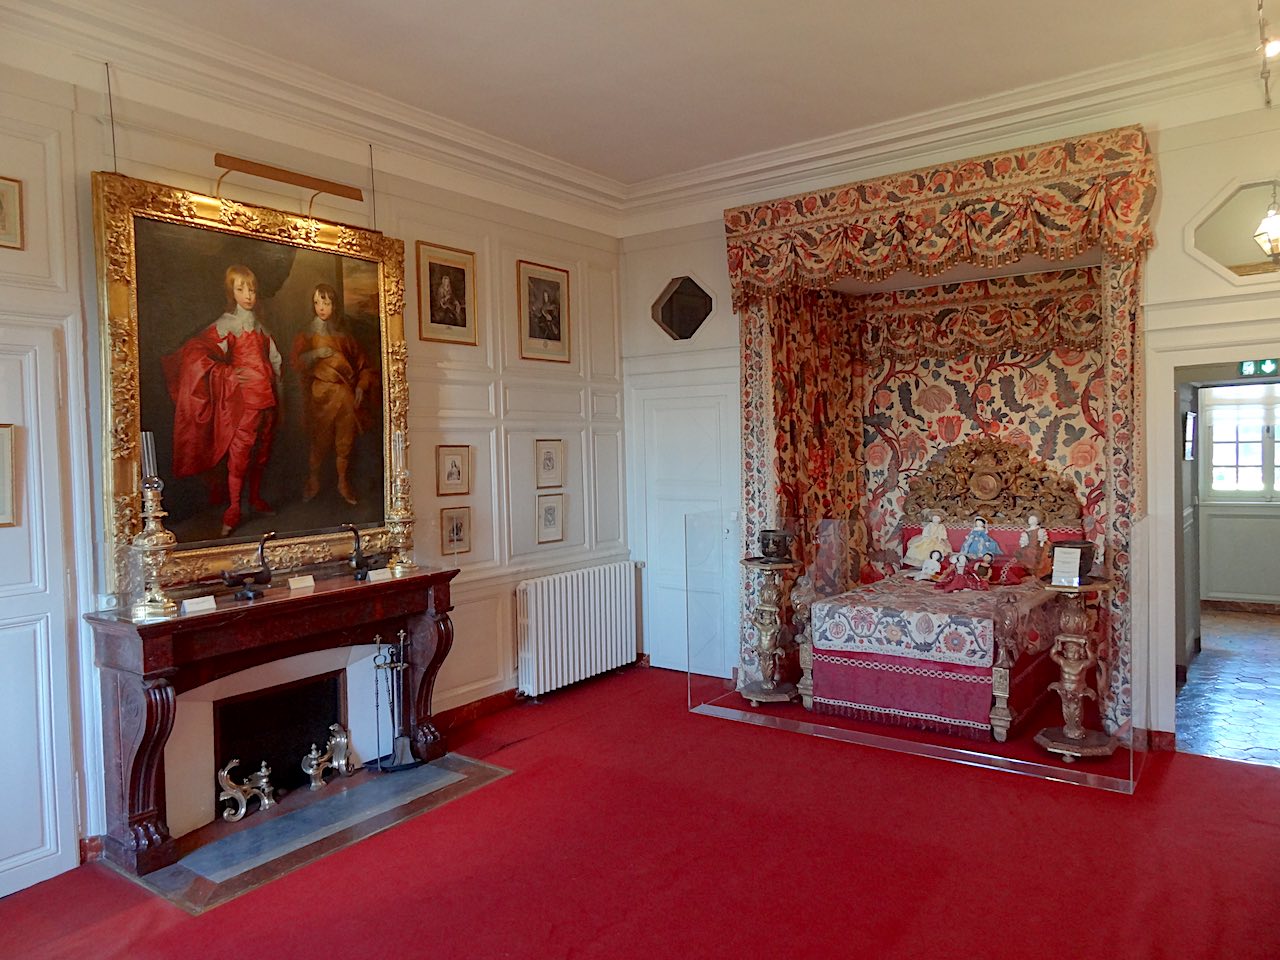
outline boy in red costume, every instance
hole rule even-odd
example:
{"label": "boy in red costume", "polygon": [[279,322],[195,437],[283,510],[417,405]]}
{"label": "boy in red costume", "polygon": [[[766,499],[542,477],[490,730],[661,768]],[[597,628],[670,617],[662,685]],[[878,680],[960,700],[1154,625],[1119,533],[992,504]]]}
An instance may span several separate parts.
{"label": "boy in red costume", "polygon": [[273,513],[260,494],[261,476],[270,456],[277,424],[278,386],[282,360],[270,335],[260,326],[256,314],[256,277],[248,267],[234,264],[225,271],[227,311],[208,327],[188,340],[177,353],[163,358],[168,386],[175,404],[173,458],[175,475],[181,478],[211,471],[226,457],[229,505],[223,516],[222,537],[241,523],[241,501],[246,482],[251,506],[259,513]]}

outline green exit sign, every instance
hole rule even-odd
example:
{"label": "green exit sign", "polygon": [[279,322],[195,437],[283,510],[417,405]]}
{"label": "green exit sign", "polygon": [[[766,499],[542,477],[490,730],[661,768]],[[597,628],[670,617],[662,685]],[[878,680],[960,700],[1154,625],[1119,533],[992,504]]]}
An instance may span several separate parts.
{"label": "green exit sign", "polygon": [[1262,360],[1250,360],[1241,362],[1239,366],[1241,376],[1271,376],[1280,372],[1280,362],[1275,359],[1264,359]]}

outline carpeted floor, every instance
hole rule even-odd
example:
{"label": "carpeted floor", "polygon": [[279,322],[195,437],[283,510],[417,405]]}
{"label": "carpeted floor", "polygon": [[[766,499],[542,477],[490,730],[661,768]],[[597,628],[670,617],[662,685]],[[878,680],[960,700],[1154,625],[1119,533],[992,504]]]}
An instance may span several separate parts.
{"label": "carpeted floor", "polygon": [[841,958],[1280,957],[1280,770],[1182,754],[1153,756],[1132,798],[688,714],[683,675],[635,668],[506,711],[463,730],[452,748],[515,771],[484,789],[325,858],[198,917],[189,916],[100,865],[88,866],[0,901],[0,957],[209,957],[235,954],[266,958],[678,958],[781,956]]}

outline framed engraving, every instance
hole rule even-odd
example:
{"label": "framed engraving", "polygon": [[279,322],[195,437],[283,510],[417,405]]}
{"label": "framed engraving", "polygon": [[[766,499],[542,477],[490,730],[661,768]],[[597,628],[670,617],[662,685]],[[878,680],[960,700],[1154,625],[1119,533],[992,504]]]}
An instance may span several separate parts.
{"label": "framed engraving", "polygon": [[569,273],[564,270],[519,259],[517,263],[521,358],[566,363],[570,361],[571,316],[569,306]]}
{"label": "framed engraving", "polygon": [[23,197],[23,182],[17,179],[0,176],[0,248],[21,250],[25,248]]}
{"label": "framed engraving", "polygon": [[351,537],[338,526],[350,522],[362,528],[367,550],[384,551],[396,537],[404,548],[412,526],[407,473],[393,486],[392,437],[407,435],[407,393],[403,328],[403,243],[377,232],[213,197],[101,171],[92,175],[104,362],[104,488],[111,592],[129,593],[129,543],[141,527],[139,485],[140,430],[153,431],[168,526],[179,542],[163,573],[167,584],[180,585],[215,578],[222,570],[254,567],[254,543],[269,529],[279,534],[268,550],[273,567],[282,571],[346,558]]}
{"label": "framed engraving", "polygon": [[419,336],[420,340],[471,345],[478,345],[478,316],[475,281],[475,254],[471,251],[434,245],[419,240],[415,245],[419,309]]}
{"label": "framed engraving", "polygon": [[541,544],[564,541],[563,494],[543,494],[536,497],[536,505],[537,543]]}
{"label": "framed engraving", "polygon": [[466,495],[470,493],[470,446],[436,445],[436,491],[438,496]]}
{"label": "framed engraving", "polygon": [[472,548],[471,537],[471,507],[453,507],[441,509],[441,551],[445,556],[470,552]]}
{"label": "framed engraving", "polygon": [[535,471],[537,488],[554,488],[563,486],[564,478],[564,442],[559,439],[537,439],[535,443]]}
{"label": "framed engraving", "polygon": [[16,490],[17,484],[14,441],[15,427],[10,424],[0,424],[0,527],[16,525]]}

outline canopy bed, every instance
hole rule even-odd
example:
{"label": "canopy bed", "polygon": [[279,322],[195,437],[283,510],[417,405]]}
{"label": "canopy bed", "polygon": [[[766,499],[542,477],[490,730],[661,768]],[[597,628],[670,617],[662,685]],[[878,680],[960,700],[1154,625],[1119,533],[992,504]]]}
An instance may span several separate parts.
{"label": "canopy bed", "polygon": [[[879,721],[1002,742],[1047,694],[1057,671],[1048,654],[1059,625],[1059,598],[1035,577],[1048,543],[1080,540],[1082,508],[1071,479],[1034,461],[1022,447],[984,435],[943,451],[910,482],[906,501],[910,514],[939,517],[948,555],[963,551],[973,524],[968,518],[981,515],[995,554],[989,580],[970,588],[941,592],[948,585],[940,570],[901,571],[826,599],[806,597],[810,628],[799,636],[805,706],[818,712]],[[902,527],[903,545],[923,534],[919,524]],[[1022,536],[1043,530],[1043,539]]]}
{"label": "canopy bed", "polygon": [[[794,521],[796,559],[811,562],[819,524],[836,517],[847,522],[849,587],[891,575],[900,568],[907,535],[920,530],[922,500],[910,498],[910,484],[951,447],[975,438],[993,438],[1024,452],[1027,460],[1069,483],[1080,499],[1074,533],[1097,543],[1115,585],[1104,609],[1112,666],[1101,706],[1109,730],[1124,729],[1133,715],[1130,673],[1130,542],[1132,522],[1141,514],[1140,435],[1134,412],[1140,400],[1140,279],[1155,191],[1155,171],[1142,128],[1126,127],[726,210],[728,268],[742,327],[744,542],[749,554],[762,529]],[[857,295],[830,290],[837,281],[879,282],[904,269],[929,279],[960,263],[1007,269],[1025,255],[1074,263],[1064,269]],[[750,618],[744,617],[739,685],[758,676]],[[953,523],[970,520],[954,496],[937,502]],[[744,610],[753,608],[759,581],[748,573],[743,582]],[[1079,265],[1090,250],[1099,262]]]}

